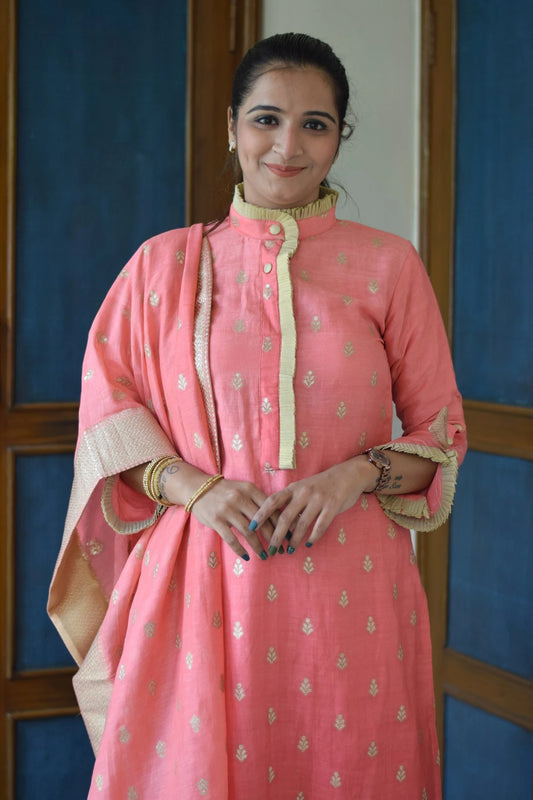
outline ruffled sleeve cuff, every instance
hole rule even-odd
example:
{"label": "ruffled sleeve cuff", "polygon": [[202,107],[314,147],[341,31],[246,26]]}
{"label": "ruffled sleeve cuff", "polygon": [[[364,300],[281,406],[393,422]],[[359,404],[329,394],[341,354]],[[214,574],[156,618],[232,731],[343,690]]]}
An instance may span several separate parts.
{"label": "ruffled sleeve cuff", "polygon": [[454,498],[459,464],[458,450],[464,447],[453,448],[457,436],[466,447],[464,429],[460,426],[449,426],[447,420],[448,412],[447,408],[443,408],[429,429],[430,437],[428,443],[414,441],[407,436],[378,447],[377,449],[407,453],[428,459],[437,464],[438,468],[430,485],[421,493],[405,495],[392,495],[376,494],[381,506],[388,517],[403,527],[423,532],[433,530],[444,524],[450,514]]}
{"label": "ruffled sleeve cuff", "polygon": [[[122,481],[119,475],[114,475],[107,478],[104,483],[101,501],[102,512],[107,523],[116,533],[126,535],[136,534],[153,525],[164,512],[167,507],[160,504],[156,504],[147,497],[141,495]],[[150,517],[143,518],[149,510],[154,510]]]}

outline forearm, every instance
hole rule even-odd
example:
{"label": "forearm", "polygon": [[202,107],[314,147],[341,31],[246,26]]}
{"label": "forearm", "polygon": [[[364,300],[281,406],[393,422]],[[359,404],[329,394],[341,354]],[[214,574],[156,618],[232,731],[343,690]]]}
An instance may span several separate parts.
{"label": "forearm", "polygon": [[[185,505],[197,490],[210,476],[192,465],[182,461],[176,461],[165,468],[159,478],[158,487],[163,499],[168,503],[176,505]],[[145,494],[143,479],[148,462],[121,473],[122,480],[129,486],[142,494]]]}
{"label": "forearm", "polygon": [[[385,486],[380,490],[379,494],[393,495],[417,493],[427,488],[433,479],[437,469],[437,464],[425,458],[416,455],[394,452],[387,449],[386,453],[391,463],[391,469]],[[360,479],[364,486],[363,491],[368,493],[374,491],[376,483],[380,476],[380,470],[368,461],[367,455],[359,455],[352,460],[355,464]]]}

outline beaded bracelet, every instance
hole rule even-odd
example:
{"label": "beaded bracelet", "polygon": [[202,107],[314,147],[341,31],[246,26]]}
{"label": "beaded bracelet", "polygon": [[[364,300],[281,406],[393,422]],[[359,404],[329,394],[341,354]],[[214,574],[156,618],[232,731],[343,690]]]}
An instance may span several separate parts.
{"label": "beaded bracelet", "polygon": [[217,474],[207,479],[196,491],[191,497],[185,506],[185,510],[188,514],[190,512],[195,502],[201,497],[217,482],[223,478],[223,474]]}
{"label": "beaded bracelet", "polygon": [[146,495],[155,502],[161,505],[169,507],[175,504],[165,500],[160,492],[159,483],[163,471],[172,464],[182,461],[181,457],[173,455],[169,456],[159,457],[150,462],[145,469],[143,477],[143,487]]}

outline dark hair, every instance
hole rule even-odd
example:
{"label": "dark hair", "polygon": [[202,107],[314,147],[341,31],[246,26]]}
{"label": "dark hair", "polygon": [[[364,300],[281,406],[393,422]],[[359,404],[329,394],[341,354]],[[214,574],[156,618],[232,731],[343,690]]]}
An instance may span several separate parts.
{"label": "dark hair", "polygon": [[300,33],[286,33],[274,35],[259,41],[245,54],[237,69],[234,77],[231,102],[232,117],[236,120],[243,102],[250,93],[257,78],[267,70],[277,65],[300,67],[310,66],[321,70],[329,76],[333,86],[335,103],[343,138],[348,138],[354,127],[346,123],[349,98],[349,86],[344,66],[329,45],[316,38]]}

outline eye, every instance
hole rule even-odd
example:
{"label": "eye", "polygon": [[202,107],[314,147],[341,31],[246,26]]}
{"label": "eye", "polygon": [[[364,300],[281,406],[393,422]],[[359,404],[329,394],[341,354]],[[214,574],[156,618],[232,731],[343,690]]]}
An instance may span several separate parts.
{"label": "eye", "polygon": [[276,117],[272,115],[262,115],[255,118],[254,122],[262,126],[269,126],[276,125],[278,121]]}
{"label": "eye", "polygon": [[321,120],[317,119],[310,119],[305,122],[304,127],[311,130],[316,131],[323,131],[328,130],[327,124]]}

